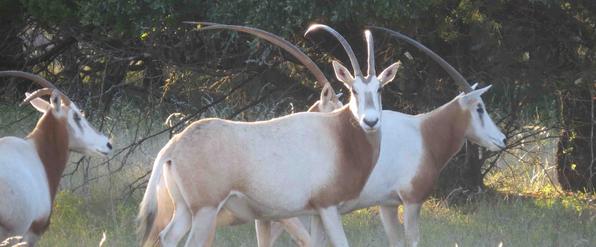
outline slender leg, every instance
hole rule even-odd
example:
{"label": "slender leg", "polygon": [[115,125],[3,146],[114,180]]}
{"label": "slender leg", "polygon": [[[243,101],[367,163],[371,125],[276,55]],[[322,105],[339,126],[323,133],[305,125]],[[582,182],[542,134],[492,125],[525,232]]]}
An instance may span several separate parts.
{"label": "slender leg", "polygon": [[325,232],[321,218],[319,215],[315,215],[311,217],[311,242],[313,247],[323,247],[327,246],[327,240],[325,234]]}
{"label": "slender leg", "polygon": [[404,206],[404,219],[405,231],[406,239],[410,246],[416,247],[418,244],[420,236],[419,229],[418,220],[421,208],[421,204],[417,203],[407,204],[407,202]]}
{"label": "slender leg", "polygon": [[270,242],[271,238],[270,239],[271,231],[271,222],[267,220],[255,220],[255,224],[257,239],[258,247],[270,247],[272,246],[272,242]]}
{"label": "slender leg", "polygon": [[205,242],[205,247],[209,247],[213,246],[215,239],[217,224],[213,224],[209,233],[209,239],[208,237],[206,244]]}
{"label": "slender leg", "polygon": [[286,219],[280,221],[284,228],[290,235],[295,242],[296,242],[298,246],[303,247],[310,247],[311,245],[311,240],[310,236],[308,232],[302,223],[299,218],[295,217],[294,218]]}
{"label": "slender leg", "polygon": [[332,206],[331,207],[318,209],[319,214],[321,218],[323,225],[328,237],[329,237],[330,241],[334,247],[348,247],[349,245],[342,224],[341,220],[341,216],[338,211],[336,207]]}
{"label": "slender leg", "polygon": [[165,166],[163,175],[167,190],[174,207],[173,217],[165,228],[160,232],[159,237],[161,245],[165,247],[176,247],[180,241],[188,231],[191,225],[192,216],[172,176],[170,169],[165,169],[170,167],[166,167]]}
{"label": "slender leg", "polygon": [[274,245],[276,241],[283,232],[284,231],[284,227],[280,222],[276,221],[272,221],[271,224],[271,229],[270,242],[272,246]]}
{"label": "slender leg", "polygon": [[218,211],[216,207],[204,207],[195,212],[192,218],[192,223],[191,230],[188,237],[185,247],[199,247],[204,246],[208,239],[213,226],[216,222],[217,211]]}
{"label": "slender leg", "polygon": [[176,205],[173,218],[163,231],[159,234],[160,238],[161,245],[165,247],[173,246],[173,247],[177,246],[177,245],[187,232],[190,227],[191,221],[191,215],[185,204],[180,202]]}
{"label": "slender leg", "polygon": [[382,222],[384,229],[389,241],[389,245],[392,247],[398,246],[399,238],[399,232],[403,231],[401,224],[398,219],[397,211],[397,207],[387,206],[381,206],[380,209],[381,222]]}

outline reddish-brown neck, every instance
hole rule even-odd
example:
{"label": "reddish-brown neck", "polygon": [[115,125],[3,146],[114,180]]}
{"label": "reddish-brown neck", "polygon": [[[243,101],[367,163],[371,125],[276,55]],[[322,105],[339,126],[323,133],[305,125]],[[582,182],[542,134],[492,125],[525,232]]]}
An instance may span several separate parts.
{"label": "reddish-brown neck", "polygon": [[401,191],[402,201],[413,203],[422,203],[431,193],[441,171],[451,157],[460,150],[465,138],[465,132],[468,127],[470,119],[469,113],[461,108],[457,100],[455,100],[435,110],[422,116],[421,131],[423,142],[423,156],[418,167],[417,173],[412,180],[412,190],[405,191]]}
{"label": "reddish-brown neck", "polygon": [[421,125],[421,129],[425,150],[425,154],[432,166],[440,171],[452,156],[456,154],[461,148],[465,139],[465,133],[470,123],[470,114],[462,108],[457,100],[453,100],[447,104],[427,114]]}
{"label": "reddish-brown neck", "polygon": [[67,125],[66,118],[56,118],[50,109],[49,111],[44,114],[38,122],[35,129],[26,137],[34,141],[39,156],[45,169],[49,185],[49,190],[52,202],[53,202],[63,172],[66,166],[69,154]]}
{"label": "reddish-brown neck", "polygon": [[336,174],[332,177],[327,185],[315,194],[309,202],[309,207],[327,207],[331,205],[335,205],[340,202],[356,198],[359,195],[375,165],[378,154],[379,140],[372,137],[375,134],[368,134],[362,129],[347,105],[342,108],[328,115],[331,119],[329,129],[333,131],[333,135],[338,152],[334,154],[337,158],[334,165]]}

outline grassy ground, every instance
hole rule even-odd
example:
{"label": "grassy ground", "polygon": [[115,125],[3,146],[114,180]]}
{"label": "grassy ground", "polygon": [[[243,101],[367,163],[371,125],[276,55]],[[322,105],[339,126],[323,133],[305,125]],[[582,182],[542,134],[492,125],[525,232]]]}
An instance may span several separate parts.
{"label": "grassy ground", "polygon": [[[560,197],[531,197],[515,195],[504,195],[497,193],[486,193],[473,196],[470,201],[447,205],[445,201],[431,200],[425,203],[422,212],[421,225],[422,239],[421,246],[465,246],[498,246],[501,241],[504,246],[596,246],[596,209],[586,201],[577,199],[577,195]],[[113,209],[113,215],[104,208],[100,210],[89,209],[82,199],[64,191],[58,198],[55,212],[50,230],[44,236],[39,246],[96,246],[104,230],[109,238],[105,246],[135,246],[135,240],[133,220],[136,209],[135,204],[120,205]],[[372,208],[355,212],[344,217],[344,224],[351,246],[387,246],[387,241],[380,222],[376,208]],[[217,235],[216,246],[256,246],[256,242],[253,224],[220,228]],[[283,236],[276,246],[295,246],[287,236]],[[97,205],[102,202],[92,202]]]}

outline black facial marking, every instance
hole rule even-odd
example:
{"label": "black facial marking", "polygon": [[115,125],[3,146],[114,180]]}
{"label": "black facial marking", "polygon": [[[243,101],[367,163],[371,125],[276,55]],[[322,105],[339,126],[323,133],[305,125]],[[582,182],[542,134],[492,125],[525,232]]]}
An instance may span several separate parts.
{"label": "black facial marking", "polygon": [[484,126],[484,121],[483,116],[484,110],[481,104],[478,104],[477,106],[477,110],[476,110],[478,113],[481,124],[481,126]]}
{"label": "black facial marking", "polygon": [[83,129],[81,123],[81,119],[80,115],[75,112],[73,114],[73,118],[75,121],[75,122],[81,131],[83,131]]}

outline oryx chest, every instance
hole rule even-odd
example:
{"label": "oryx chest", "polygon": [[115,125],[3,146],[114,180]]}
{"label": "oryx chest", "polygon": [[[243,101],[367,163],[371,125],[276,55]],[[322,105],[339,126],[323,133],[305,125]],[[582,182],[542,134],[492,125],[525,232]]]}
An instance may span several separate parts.
{"label": "oryx chest", "polygon": [[419,133],[419,120],[413,116],[387,111],[383,111],[382,135],[381,150],[379,158],[364,188],[357,199],[349,201],[341,205],[340,209],[343,213],[375,205],[380,205],[395,206],[401,204],[402,200],[400,195],[401,191],[412,191],[412,181],[418,172],[422,157],[423,151],[423,143]]}

